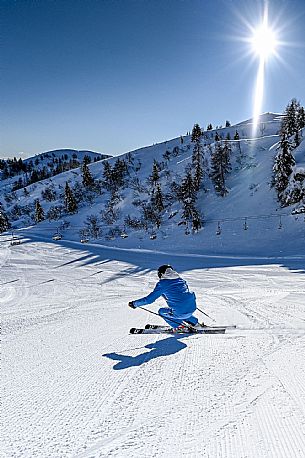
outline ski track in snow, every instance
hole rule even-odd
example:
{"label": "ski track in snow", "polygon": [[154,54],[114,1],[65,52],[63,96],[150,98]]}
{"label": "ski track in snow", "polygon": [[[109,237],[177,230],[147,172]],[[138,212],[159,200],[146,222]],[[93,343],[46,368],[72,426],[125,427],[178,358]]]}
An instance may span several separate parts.
{"label": "ski track in snow", "polygon": [[[214,317],[219,324],[236,324],[240,327],[223,335],[187,336],[148,335],[134,336],[128,334],[129,327],[162,321],[140,310],[133,311],[126,307],[127,301],[148,293],[155,283],[155,273],[142,269],[133,270],[132,255],[129,263],[108,258],[109,249],[103,262],[83,250],[39,242],[12,247],[2,244],[0,255],[1,276],[3,409],[2,418],[4,443],[1,456],[26,458],[69,457],[73,458],[124,457],[296,458],[305,456],[305,370],[304,274],[290,271],[276,264],[268,265],[191,269],[192,261],[184,261],[190,266],[183,275],[197,294],[198,306]],[[146,267],[149,263],[149,252],[143,255]]]}

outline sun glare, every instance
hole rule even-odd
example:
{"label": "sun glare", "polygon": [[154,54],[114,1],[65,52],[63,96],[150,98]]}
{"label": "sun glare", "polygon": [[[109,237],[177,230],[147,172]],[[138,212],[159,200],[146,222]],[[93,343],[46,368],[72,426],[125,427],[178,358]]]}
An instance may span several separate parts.
{"label": "sun glare", "polygon": [[275,34],[271,28],[269,28],[267,23],[264,23],[255,31],[251,41],[253,50],[258,56],[265,59],[274,53],[276,49],[276,38]]}
{"label": "sun glare", "polygon": [[262,24],[258,28],[254,30],[253,35],[250,41],[252,49],[259,59],[259,64],[254,92],[253,125],[253,137],[256,134],[263,103],[264,90],[265,68],[266,62],[271,55],[275,54],[277,42],[275,33],[268,24],[268,11],[266,6],[264,13]]}

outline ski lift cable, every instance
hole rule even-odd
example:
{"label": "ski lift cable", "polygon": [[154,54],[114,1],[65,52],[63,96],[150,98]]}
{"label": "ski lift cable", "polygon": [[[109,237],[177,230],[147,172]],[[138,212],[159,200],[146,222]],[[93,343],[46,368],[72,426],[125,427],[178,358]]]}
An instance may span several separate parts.
{"label": "ski lift cable", "polygon": [[[291,213],[282,213],[278,214],[272,214],[252,215],[232,217],[219,218],[215,219],[204,219],[205,224],[210,223],[219,223],[241,221],[245,221],[245,219],[250,220],[260,220],[278,218],[282,218],[290,216],[295,217],[300,215],[295,215]],[[70,224],[67,228],[63,228],[59,226],[60,230],[64,231],[70,229],[84,229],[84,226],[76,225],[72,225]],[[50,227],[43,228],[39,228],[39,231],[45,231],[49,232],[55,229]],[[27,230],[23,228],[14,228],[13,231],[16,232],[24,232]],[[4,233],[0,235],[5,235]]]}

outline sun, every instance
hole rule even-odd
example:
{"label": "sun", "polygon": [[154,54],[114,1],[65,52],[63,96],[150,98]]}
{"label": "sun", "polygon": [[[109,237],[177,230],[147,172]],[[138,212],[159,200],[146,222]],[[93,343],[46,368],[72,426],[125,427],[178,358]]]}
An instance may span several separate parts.
{"label": "sun", "polygon": [[255,30],[251,40],[252,48],[255,54],[261,58],[265,59],[275,53],[276,49],[277,41],[275,32],[269,27],[267,22],[265,21]]}

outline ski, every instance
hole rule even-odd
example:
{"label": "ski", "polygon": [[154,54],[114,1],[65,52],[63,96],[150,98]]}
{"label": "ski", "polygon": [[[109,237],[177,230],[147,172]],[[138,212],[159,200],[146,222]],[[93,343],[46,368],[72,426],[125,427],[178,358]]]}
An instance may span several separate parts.
{"label": "ski", "polygon": [[[217,325],[214,325],[210,326],[202,326],[202,329],[204,330],[208,330],[227,329],[225,330],[232,329],[236,329],[237,326],[235,325],[223,325],[215,326]],[[169,326],[165,325],[158,325],[150,324],[146,324],[145,327],[145,329],[156,329],[154,330],[163,329],[169,329]]]}
{"label": "ski", "polygon": [[150,328],[149,329],[143,328],[131,328],[130,330],[130,334],[172,334],[176,335],[180,334],[180,335],[213,334],[224,334],[226,330],[225,328],[221,327],[210,329],[212,328],[203,328],[198,330],[196,329],[192,330],[190,327],[189,330],[184,331],[176,332],[170,327],[164,327],[162,328],[156,328],[158,329]]}

